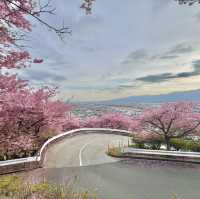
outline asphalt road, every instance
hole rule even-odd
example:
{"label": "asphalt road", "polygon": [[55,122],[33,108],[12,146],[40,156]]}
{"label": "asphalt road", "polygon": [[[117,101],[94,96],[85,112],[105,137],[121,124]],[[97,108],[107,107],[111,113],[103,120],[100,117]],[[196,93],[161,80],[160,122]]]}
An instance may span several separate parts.
{"label": "asphalt road", "polygon": [[107,152],[108,145],[118,146],[120,144],[126,144],[127,146],[128,140],[129,138],[124,136],[104,134],[84,134],[86,135],[81,135],[67,139],[64,140],[51,147],[47,152],[45,160],[45,168],[58,168],[76,166],[84,166],[115,162],[119,160],[106,155],[106,150]]}
{"label": "asphalt road", "polygon": [[175,199],[174,195],[178,196],[178,199],[200,199],[200,165],[185,163],[177,163],[160,161],[144,160],[121,160],[108,157],[105,153],[108,144],[118,144],[119,141],[127,143],[128,138],[120,136],[113,135],[87,134],[67,139],[51,147],[48,151],[45,163],[45,168],[36,170],[30,173],[30,175],[35,181],[38,177],[44,179],[58,183],[68,182],[73,180],[79,189],[89,190],[96,193],[98,199]]}

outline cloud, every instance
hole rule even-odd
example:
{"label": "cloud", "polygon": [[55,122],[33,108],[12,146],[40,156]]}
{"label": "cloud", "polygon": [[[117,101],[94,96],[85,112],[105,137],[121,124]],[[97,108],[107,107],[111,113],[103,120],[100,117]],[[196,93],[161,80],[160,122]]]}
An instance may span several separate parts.
{"label": "cloud", "polygon": [[180,43],[182,44],[179,44],[175,46],[170,50],[167,52],[165,53],[169,56],[176,56],[184,54],[193,52],[194,50],[193,46],[190,44],[184,43]]}
{"label": "cloud", "polygon": [[160,58],[158,59],[164,59],[165,60],[170,59],[174,59],[180,57],[177,55],[163,55],[158,57]]}
{"label": "cloud", "polygon": [[142,77],[136,79],[136,80],[144,82],[155,83],[163,82],[171,79],[182,78],[184,78],[196,76],[200,75],[200,60],[196,60],[192,62],[193,70],[189,72],[183,72],[175,74],[170,73],[166,73],[153,75],[149,75]]}
{"label": "cloud", "polygon": [[[168,88],[181,90],[186,89],[176,82],[196,76],[199,72],[200,61],[191,62],[199,57],[199,47],[195,46],[199,41],[200,26],[197,26],[194,15],[198,10],[194,7],[179,7],[176,2],[163,0],[140,0],[136,5],[133,0],[126,0],[126,4],[119,0],[101,0],[96,2],[94,8],[92,15],[87,15],[79,8],[80,0],[64,0],[54,1],[57,12],[55,16],[44,15],[44,20],[57,27],[62,24],[62,20],[72,28],[72,35],[67,35],[64,42],[60,41],[54,32],[50,31],[41,25],[34,27],[30,38],[31,54],[35,57],[43,58],[45,62],[39,66],[34,65],[31,70],[27,69],[22,75],[38,84],[49,83],[53,83],[59,86],[61,95],[69,96],[73,95],[80,100],[85,100],[123,97],[137,93],[147,95],[152,92],[166,92],[163,85],[169,84]],[[191,86],[197,88],[197,84]],[[158,83],[162,82],[162,87]]]}
{"label": "cloud", "polygon": [[194,17],[197,21],[198,23],[200,20],[200,12],[197,12],[194,16]]}
{"label": "cloud", "polygon": [[193,70],[194,71],[188,72],[184,72],[176,74],[176,77],[175,78],[189,77],[196,76],[200,75],[200,60],[196,60],[192,62]]}
{"label": "cloud", "polygon": [[22,75],[23,77],[28,79],[31,80],[44,82],[48,81],[57,82],[62,82],[66,80],[67,80],[66,76],[59,74],[51,73],[50,71],[34,70],[29,70],[31,71],[27,71],[23,74]]}
{"label": "cloud", "polygon": [[186,72],[178,73],[178,74],[173,77],[175,78],[185,78],[195,76],[199,74],[194,72],[196,71],[191,71],[193,72]]}
{"label": "cloud", "polygon": [[172,47],[168,50],[166,50],[161,53],[148,52],[148,50],[146,49],[139,49],[130,53],[122,63],[123,64],[128,65],[133,64],[136,62],[141,62],[143,63],[152,61],[157,60],[163,61],[168,60],[177,59],[182,56],[186,56],[186,54],[193,53],[196,49],[194,44],[184,42],[182,43],[176,44],[176,45]]}
{"label": "cloud", "polygon": [[162,73],[164,74],[153,75],[149,75],[139,78],[138,78],[135,80],[146,82],[153,83],[157,83],[165,81],[169,79],[170,79],[174,78],[173,74],[169,73]]}
{"label": "cloud", "polygon": [[128,64],[130,63],[139,61],[144,60],[148,58],[148,55],[146,51],[147,50],[141,49],[134,51],[128,55],[128,57],[121,63],[124,64]]}
{"label": "cloud", "polygon": [[145,50],[141,49],[143,50],[138,50],[131,53],[128,57],[128,59],[137,60],[143,59],[147,57],[148,57],[147,54],[146,50]]}
{"label": "cloud", "polygon": [[195,72],[198,72],[199,74],[200,70],[200,60],[195,60],[197,61],[193,61],[193,65]]}

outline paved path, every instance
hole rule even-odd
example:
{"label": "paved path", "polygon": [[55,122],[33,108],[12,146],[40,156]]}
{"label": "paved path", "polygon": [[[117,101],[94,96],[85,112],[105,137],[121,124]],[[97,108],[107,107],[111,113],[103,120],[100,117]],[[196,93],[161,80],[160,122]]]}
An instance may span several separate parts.
{"label": "paved path", "polygon": [[172,194],[177,194],[178,198],[183,199],[199,199],[200,187],[200,165],[195,165],[183,163],[178,163],[161,161],[141,160],[127,160],[122,161],[108,157],[105,153],[108,143],[118,144],[119,141],[126,143],[128,138],[114,135],[96,134],[90,134],[86,135],[82,135],[67,139],[53,146],[48,150],[45,163],[45,168],[36,170],[29,172],[30,177],[36,180],[37,178],[44,179],[58,183],[62,183],[75,178],[79,188],[96,192],[99,199],[173,199]]}
{"label": "paved path", "polygon": [[103,134],[84,134],[86,135],[82,135],[66,139],[54,145],[48,149],[45,160],[45,168],[58,168],[74,166],[85,166],[106,163],[118,161],[118,159],[113,158],[106,155],[106,151],[108,146],[108,144],[117,146],[119,143],[123,143],[127,145],[128,141],[128,137],[121,136],[117,135]]}

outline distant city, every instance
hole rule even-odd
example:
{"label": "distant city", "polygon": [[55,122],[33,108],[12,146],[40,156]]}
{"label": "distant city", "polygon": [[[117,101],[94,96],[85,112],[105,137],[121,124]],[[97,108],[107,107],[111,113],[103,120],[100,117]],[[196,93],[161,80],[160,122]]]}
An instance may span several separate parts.
{"label": "distant city", "polygon": [[125,98],[118,99],[105,101],[95,102],[87,102],[79,103],[75,104],[75,108],[73,109],[72,114],[82,119],[83,119],[87,117],[98,116],[106,112],[117,112],[122,113],[128,116],[132,116],[133,117],[138,115],[145,109],[149,107],[157,107],[164,103],[170,102],[185,101],[200,102],[200,90],[195,91],[181,92],[177,92],[163,95],[141,96],[133,96]]}
{"label": "distant city", "polygon": [[139,115],[143,110],[149,107],[156,107],[161,105],[158,103],[135,104],[130,106],[122,105],[111,105],[90,103],[88,104],[79,104],[75,105],[75,107],[72,112],[73,115],[79,117],[80,119],[84,119],[84,118],[102,115],[103,113],[110,112],[116,112],[121,113],[128,116],[135,117]]}

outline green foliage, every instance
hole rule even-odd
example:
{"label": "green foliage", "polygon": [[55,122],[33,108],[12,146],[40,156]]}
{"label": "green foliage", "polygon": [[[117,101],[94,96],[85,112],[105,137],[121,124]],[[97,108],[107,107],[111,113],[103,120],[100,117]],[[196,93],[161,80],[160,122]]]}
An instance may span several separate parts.
{"label": "green foliage", "polygon": [[170,141],[170,145],[176,149],[177,150],[187,151],[200,152],[200,141],[196,141],[189,139],[191,140],[187,139],[173,139]]}
{"label": "green foliage", "polygon": [[[180,151],[178,150],[187,151],[200,152],[200,141],[195,141],[191,139],[181,138],[177,138],[175,139],[171,139],[170,142],[170,146],[174,148],[175,150]],[[133,142],[130,146],[135,148],[144,149],[159,150],[161,146],[161,144],[164,144],[164,140],[162,138],[158,139],[146,140],[140,140],[133,138],[132,141]]]}
{"label": "green foliage", "polygon": [[7,176],[0,179],[0,198],[4,197],[7,199],[31,199],[35,198],[40,199],[96,199],[96,195],[91,193],[87,191],[77,192],[79,191],[74,191],[74,188],[72,184],[60,185],[51,184],[46,182],[35,184],[25,183],[22,178],[21,178],[17,176]]}
{"label": "green foliage", "polygon": [[151,142],[149,148],[152,150],[159,150],[161,146],[162,142],[160,141],[154,141],[156,142]]}
{"label": "green foliage", "polygon": [[146,147],[144,142],[137,142],[132,145],[134,148],[145,149]]}
{"label": "green foliage", "polygon": [[3,151],[0,150],[0,161],[6,160],[5,159],[5,157]]}
{"label": "green foliage", "polygon": [[45,183],[35,184],[37,185],[32,185],[32,188],[31,189],[33,193],[39,192],[43,192],[49,190],[51,190],[52,186],[50,184],[43,182]]}
{"label": "green foliage", "polygon": [[162,142],[163,144],[163,140],[162,138],[156,139],[151,139],[147,140],[137,139],[133,137],[132,140],[133,143],[132,143],[131,147],[142,149],[143,149],[159,150],[160,149]]}
{"label": "green foliage", "polygon": [[20,177],[16,176],[7,176],[0,179],[0,195],[11,196],[12,196],[18,192],[22,189],[22,179]]}

